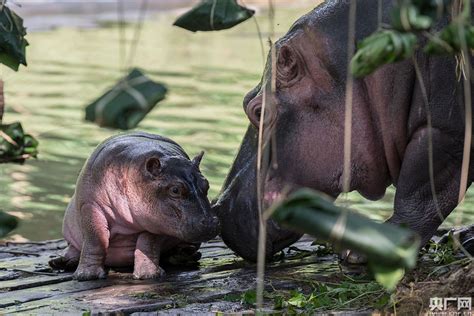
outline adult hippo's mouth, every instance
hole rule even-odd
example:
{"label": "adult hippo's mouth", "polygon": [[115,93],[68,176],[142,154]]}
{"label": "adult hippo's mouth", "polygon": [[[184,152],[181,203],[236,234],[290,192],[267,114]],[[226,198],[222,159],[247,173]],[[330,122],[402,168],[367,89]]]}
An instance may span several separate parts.
{"label": "adult hippo's mouth", "polygon": [[[257,132],[254,127],[249,126],[242,143],[238,154],[226,179],[219,197],[214,202],[212,208],[217,214],[221,223],[221,236],[226,245],[246,260],[253,261],[257,259],[259,216],[258,211],[256,177],[256,160],[255,149],[257,146]],[[266,251],[268,260],[275,253],[293,243],[297,241],[301,236],[301,234],[289,231],[282,228],[272,220],[269,220],[267,226],[267,242]],[[281,190],[271,190],[266,192],[264,204],[269,205],[279,198]]]}

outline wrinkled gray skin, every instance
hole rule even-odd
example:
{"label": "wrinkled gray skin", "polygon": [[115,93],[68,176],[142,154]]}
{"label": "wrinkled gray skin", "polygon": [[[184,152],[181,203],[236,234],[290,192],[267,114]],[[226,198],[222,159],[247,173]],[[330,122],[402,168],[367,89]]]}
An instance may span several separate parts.
{"label": "wrinkled gray skin", "polygon": [[191,161],[181,147],[171,140],[157,135],[138,132],[111,137],[98,146],[86,163],[78,179],[75,193],[66,211],[63,227],[63,234],[69,245],[65,256],[52,260],[49,264],[55,268],[70,269],[78,265],[74,275],[76,280],[89,280],[107,277],[105,267],[121,267],[134,266],[134,277],[138,279],[158,278],[164,273],[159,264],[161,254],[183,242],[193,243],[206,241],[216,236],[219,228],[217,217],[213,213],[207,196],[209,184],[199,171],[199,166],[203,152]]}
{"label": "wrinkled gray skin", "polygon": [[[266,208],[279,197],[283,188],[309,187],[326,193],[335,198],[342,192],[345,97],[347,62],[347,42],[349,1],[326,1],[296,22],[289,31],[276,45],[276,92],[273,98],[276,112],[276,146],[278,169],[271,169],[266,179],[263,204]],[[404,224],[420,234],[423,243],[427,242],[442,222],[431,193],[428,163],[428,134],[427,112],[423,101],[421,87],[415,76],[415,69],[413,59],[386,66],[370,75],[354,81],[351,174],[350,191],[356,190],[368,199],[375,200],[382,198],[387,187],[392,184],[396,187],[394,211],[389,223]],[[456,62],[454,57],[433,57],[417,51],[415,56],[425,84],[431,111],[435,185],[440,211],[443,218],[449,215],[458,203],[458,199],[465,123],[464,114],[463,86],[456,76]],[[256,189],[256,137],[262,104],[262,92],[271,72],[268,63],[261,83],[244,98],[244,109],[251,123],[219,197],[214,207],[221,221],[223,241],[244,259],[255,261],[257,257],[258,219]],[[377,2],[372,0],[358,0],[357,5],[356,42],[377,30]],[[301,235],[280,229],[270,220],[267,247],[267,258],[297,240]],[[383,20],[387,24],[393,1],[385,0],[383,4]],[[472,181],[472,158],[468,186]],[[446,16],[437,29],[449,21]]]}

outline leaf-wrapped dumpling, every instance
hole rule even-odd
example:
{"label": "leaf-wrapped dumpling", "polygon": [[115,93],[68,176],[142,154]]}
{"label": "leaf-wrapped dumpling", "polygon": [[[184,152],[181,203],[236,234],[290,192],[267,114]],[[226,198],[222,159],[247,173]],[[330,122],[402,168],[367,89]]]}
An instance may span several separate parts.
{"label": "leaf-wrapped dumpling", "polygon": [[255,11],[242,6],[237,3],[236,0],[203,0],[203,1],[181,16],[173,24],[193,32],[200,31],[214,31],[228,29],[248,19],[254,15]]}

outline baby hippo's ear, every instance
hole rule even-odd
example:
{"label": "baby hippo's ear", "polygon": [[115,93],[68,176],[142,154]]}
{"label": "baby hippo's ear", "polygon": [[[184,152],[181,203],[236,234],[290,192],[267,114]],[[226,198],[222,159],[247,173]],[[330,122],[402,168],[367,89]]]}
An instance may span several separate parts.
{"label": "baby hippo's ear", "polygon": [[152,177],[156,177],[160,174],[161,170],[161,163],[159,158],[157,157],[150,157],[152,158],[148,158],[145,165],[146,170]]}
{"label": "baby hippo's ear", "polygon": [[201,151],[197,156],[193,158],[192,162],[194,166],[199,169],[200,164],[205,152],[203,151]]}

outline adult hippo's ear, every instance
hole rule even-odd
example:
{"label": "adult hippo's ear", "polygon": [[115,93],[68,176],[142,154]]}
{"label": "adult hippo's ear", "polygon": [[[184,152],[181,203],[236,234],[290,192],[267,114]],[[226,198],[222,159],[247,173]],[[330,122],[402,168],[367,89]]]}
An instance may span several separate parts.
{"label": "adult hippo's ear", "polygon": [[288,45],[284,44],[279,48],[276,66],[276,82],[278,88],[286,88],[291,86],[300,80],[303,74],[303,70],[300,57],[294,48]]}
{"label": "adult hippo's ear", "polygon": [[262,101],[263,103],[262,95],[260,94],[253,98],[247,105],[245,109],[245,111],[251,123],[257,128],[259,127],[260,119],[262,108]]}
{"label": "adult hippo's ear", "polygon": [[203,151],[201,151],[197,156],[193,158],[192,163],[198,170],[200,166],[200,164],[201,162],[205,152]]}
{"label": "adult hippo's ear", "polygon": [[154,178],[159,176],[161,172],[161,163],[159,158],[157,157],[150,157],[152,158],[148,158],[145,164],[145,168],[148,174],[152,176]]}

